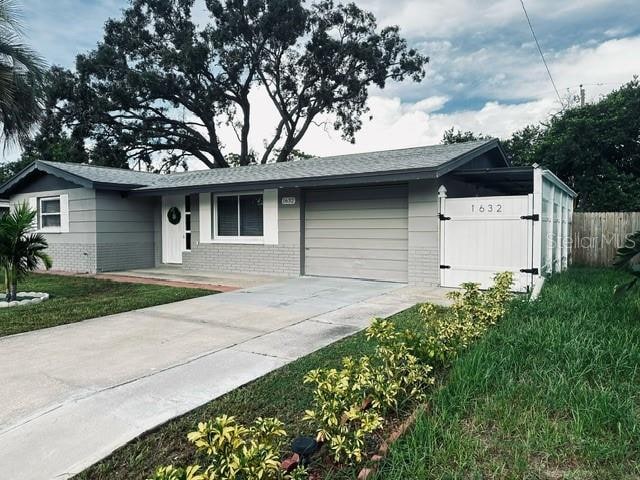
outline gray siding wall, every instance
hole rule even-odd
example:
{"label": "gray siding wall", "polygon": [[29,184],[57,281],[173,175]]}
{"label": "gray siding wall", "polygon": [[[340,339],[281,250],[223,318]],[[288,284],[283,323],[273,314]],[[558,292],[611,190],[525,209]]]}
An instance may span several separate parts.
{"label": "gray siding wall", "polygon": [[439,250],[438,187],[439,183],[434,180],[420,180],[409,183],[408,223],[409,227],[408,240],[409,269],[408,273],[409,283],[415,285],[431,285],[436,286],[440,284],[439,271]]}
{"label": "gray siding wall", "polygon": [[[300,210],[301,199],[299,190],[283,190],[279,192],[278,223],[278,245],[245,244],[199,243],[199,219],[198,196],[192,196],[192,250],[183,254],[183,268],[194,270],[205,270],[235,273],[248,273],[287,276],[296,276],[300,274],[300,233],[301,229]],[[281,197],[296,197],[295,205],[282,205]]]}
{"label": "gray siding wall", "polygon": [[98,190],[96,194],[96,232],[97,254],[97,271],[112,271],[139,268],[147,268],[155,266],[155,225],[154,219],[155,207],[159,200],[155,198],[135,197],[131,198],[122,195],[118,192]]}
{"label": "gray siding wall", "polygon": [[43,197],[69,194],[69,233],[46,233],[45,236],[49,244],[48,252],[53,261],[53,269],[62,271],[95,273],[97,269],[96,228],[96,192],[90,189],[82,188],[73,188],[69,189],[51,190],[36,192],[26,192],[15,195],[10,198],[11,203],[28,202],[31,197]]}

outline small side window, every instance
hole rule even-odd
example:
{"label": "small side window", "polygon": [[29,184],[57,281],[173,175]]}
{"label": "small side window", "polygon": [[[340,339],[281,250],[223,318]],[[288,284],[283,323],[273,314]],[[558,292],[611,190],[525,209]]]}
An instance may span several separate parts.
{"label": "small side window", "polygon": [[43,230],[59,230],[61,226],[61,204],[60,197],[46,197],[40,199],[39,206],[39,227]]}

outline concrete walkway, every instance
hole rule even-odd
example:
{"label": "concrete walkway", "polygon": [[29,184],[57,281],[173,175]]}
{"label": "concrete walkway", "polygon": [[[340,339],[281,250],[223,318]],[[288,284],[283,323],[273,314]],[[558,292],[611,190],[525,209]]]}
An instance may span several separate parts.
{"label": "concrete walkway", "polygon": [[145,269],[137,269],[96,274],[95,277],[110,279],[116,281],[131,281],[139,283],[147,281],[170,285],[183,286],[198,286],[202,288],[210,287],[222,291],[232,291],[237,289],[254,287],[280,281],[282,277],[263,275],[245,274],[205,271],[186,269],[179,265],[163,265],[158,267]]}
{"label": "concrete walkway", "polygon": [[198,298],[8,337],[0,338],[0,463],[3,477],[18,480],[67,478],[81,471],[140,434],[290,362],[364,328],[373,316],[389,316],[420,301],[442,301],[444,290],[407,287],[400,284],[324,278],[297,278],[232,292]]}

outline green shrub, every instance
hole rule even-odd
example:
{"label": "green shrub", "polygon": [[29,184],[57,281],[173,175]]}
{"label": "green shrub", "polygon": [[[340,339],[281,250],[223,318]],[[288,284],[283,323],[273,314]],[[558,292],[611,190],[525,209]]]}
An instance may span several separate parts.
{"label": "green shrub", "polygon": [[414,354],[424,361],[448,363],[475,340],[484,334],[489,327],[494,324],[504,315],[510,296],[510,289],[513,283],[513,274],[509,272],[496,274],[493,286],[483,292],[476,283],[466,283],[462,285],[462,290],[451,292],[447,295],[453,302],[448,312],[444,313],[432,304],[423,304],[419,307],[422,323],[411,330],[406,330],[401,334],[402,340]]}
{"label": "green shrub", "polygon": [[391,410],[397,410],[402,403],[410,399],[423,400],[427,387],[435,381],[430,375],[431,367],[421,363],[401,340],[393,324],[386,320],[375,320],[367,331],[367,338],[378,342],[373,357],[364,356],[357,359],[345,356],[342,369],[316,369],[306,374],[304,382],[314,384],[313,410],[306,410],[305,418],[317,428],[318,440],[326,442],[336,462],[361,462],[366,436],[382,428],[384,414]]}
{"label": "green shrub", "polygon": [[251,427],[246,427],[236,422],[234,417],[224,415],[213,420],[199,423],[197,431],[189,433],[187,437],[195,446],[197,451],[207,459],[208,466],[195,465],[184,468],[169,466],[159,468],[151,480],[291,480],[306,478],[306,473],[301,467],[288,474],[281,469],[280,462],[282,442],[286,437],[282,422],[273,418],[258,418]]}
{"label": "green shrub", "polygon": [[304,418],[317,428],[317,438],[319,442],[327,442],[335,462],[348,461],[360,462],[362,458],[365,436],[381,428],[383,420],[376,409],[362,409],[365,398],[363,388],[370,373],[369,358],[365,356],[356,361],[348,357],[343,358],[343,369],[318,369],[310,371],[304,378],[304,382],[314,384],[313,410],[306,410]]}

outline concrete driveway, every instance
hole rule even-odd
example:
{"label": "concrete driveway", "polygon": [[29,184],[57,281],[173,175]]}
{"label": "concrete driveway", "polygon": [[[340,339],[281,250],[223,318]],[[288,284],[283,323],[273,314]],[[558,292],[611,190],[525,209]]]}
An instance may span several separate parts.
{"label": "concrete driveway", "polygon": [[8,337],[0,338],[0,463],[5,478],[28,480],[70,477],[142,433],[296,359],[365,327],[373,316],[387,316],[434,296],[441,297],[440,290],[407,287],[401,284],[325,278],[297,278],[233,292],[203,297]]}

